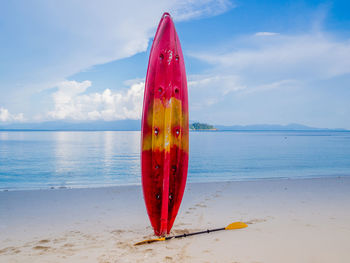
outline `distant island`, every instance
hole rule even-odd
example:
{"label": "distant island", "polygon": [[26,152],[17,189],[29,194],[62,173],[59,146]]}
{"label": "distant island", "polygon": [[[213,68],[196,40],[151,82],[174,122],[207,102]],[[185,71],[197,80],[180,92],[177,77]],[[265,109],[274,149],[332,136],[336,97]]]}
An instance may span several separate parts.
{"label": "distant island", "polygon": [[191,124],[190,123],[189,128],[191,130],[217,130],[214,126],[209,124],[196,122]]}

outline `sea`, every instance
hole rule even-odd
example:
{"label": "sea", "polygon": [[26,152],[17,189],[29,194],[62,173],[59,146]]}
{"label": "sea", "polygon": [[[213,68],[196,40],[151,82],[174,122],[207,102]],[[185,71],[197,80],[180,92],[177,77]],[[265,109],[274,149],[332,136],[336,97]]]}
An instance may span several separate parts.
{"label": "sea", "polygon": [[[140,158],[140,131],[99,131],[93,132],[81,131],[0,131],[0,190],[25,190],[40,189],[85,188],[126,185],[141,185]],[[190,135],[190,146],[188,182],[214,182],[306,178],[350,176],[350,132],[346,131],[192,131]]]}

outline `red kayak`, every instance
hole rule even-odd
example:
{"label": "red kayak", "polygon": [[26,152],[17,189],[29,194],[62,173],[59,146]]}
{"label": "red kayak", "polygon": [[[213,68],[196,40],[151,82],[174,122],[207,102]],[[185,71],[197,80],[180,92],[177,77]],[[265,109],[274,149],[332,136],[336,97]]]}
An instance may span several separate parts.
{"label": "red kayak", "polygon": [[181,203],[187,179],[189,140],[188,109],[188,94],[184,60],[179,40],[171,17],[168,13],[164,13],[159,24],[153,43],[150,55],[146,79],[143,106],[141,138],[141,161],[143,193],[148,214],[156,235],[163,236],[169,233],[172,227]]}

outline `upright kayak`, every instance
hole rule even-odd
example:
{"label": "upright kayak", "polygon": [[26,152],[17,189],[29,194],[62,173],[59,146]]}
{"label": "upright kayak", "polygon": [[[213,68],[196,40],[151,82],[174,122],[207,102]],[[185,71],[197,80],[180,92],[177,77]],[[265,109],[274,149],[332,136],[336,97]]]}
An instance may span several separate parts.
{"label": "upright kayak", "polygon": [[155,235],[164,236],[169,233],[173,225],[181,203],[186,184],[188,165],[189,139],[188,94],[184,60],[178,36],[172,19],[169,13],[164,13],[159,24],[152,46],[148,66],[145,87],[143,106],[141,137],[141,162],[143,194],[147,210]]}

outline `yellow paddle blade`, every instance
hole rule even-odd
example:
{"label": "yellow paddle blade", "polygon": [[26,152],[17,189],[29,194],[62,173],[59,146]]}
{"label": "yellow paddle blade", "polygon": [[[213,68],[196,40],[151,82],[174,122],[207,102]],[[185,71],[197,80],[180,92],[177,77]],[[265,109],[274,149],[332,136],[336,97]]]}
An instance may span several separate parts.
{"label": "yellow paddle blade", "polygon": [[139,242],[135,243],[134,246],[142,245],[143,244],[147,244],[160,241],[165,241],[165,237],[160,238],[147,240],[146,240]]}
{"label": "yellow paddle blade", "polygon": [[248,225],[243,222],[235,222],[233,223],[232,223],[225,227],[225,230],[231,230],[235,229],[246,228]]}

